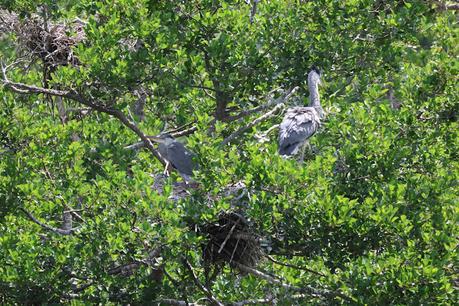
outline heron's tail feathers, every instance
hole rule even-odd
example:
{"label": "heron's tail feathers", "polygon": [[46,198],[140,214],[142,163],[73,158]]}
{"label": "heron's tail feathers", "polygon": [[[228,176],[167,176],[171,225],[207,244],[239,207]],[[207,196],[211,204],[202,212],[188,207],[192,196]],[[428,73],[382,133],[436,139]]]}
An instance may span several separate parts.
{"label": "heron's tail feathers", "polygon": [[290,156],[297,155],[301,147],[301,143],[299,142],[295,142],[297,143],[290,144],[285,146],[279,147],[279,153],[282,157],[286,158]]}

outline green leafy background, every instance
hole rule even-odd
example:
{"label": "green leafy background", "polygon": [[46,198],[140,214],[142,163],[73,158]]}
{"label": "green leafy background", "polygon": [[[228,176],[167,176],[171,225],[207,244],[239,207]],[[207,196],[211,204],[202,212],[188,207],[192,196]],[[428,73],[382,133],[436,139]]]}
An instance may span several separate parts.
{"label": "green leafy background", "polygon": [[[191,124],[198,129],[184,140],[201,165],[196,178],[202,186],[188,198],[175,202],[168,198],[168,189],[160,195],[153,188],[153,174],[163,171],[162,165],[146,150],[135,152],[123,148],[138,141],[136,135],[106,114],[94,112],[81,120],[70,120],[63,126],[43,95],[21,95],[0,87],[0,302],[8,304],[43,303],[121,303],[146,304],[167,298],[195,301],[205,296],[193,281],[180,260],[186,254],[202,281],[201,245],[204,238],[191,230],[188,223],[205,224],[230,208],[230,198],[211,199],[228,185],[243,181],[249,193],[239,204],[257,233],[269,242],[269,252],[276,260],[314,270],[323,275],[261,261],[258,268],[277,275],[289,284],[343,291],[356,304],[378,305],[397,304],[456,304],[459,284],[458,255],[459,95],[457,77],[459,73],[457,15],[428,1],[260,1],[253,24],[249,22],[251,6],[242,1],[86,1],[46,1],[52,21],[63,21],[78,17],[88,22],[85,27],[86,40],[73,49],[82,63],[81,67],[62,66],[53,73],[52,86],[76,89],[102,103],[115,100],[114,107],[126,113],[135,99],[131,90],[141,83],[152,93],[147,97],[146,118],[138,126],[148,135],[160,133],[166,121],[170,128]],[[254,120],[258,114],[229,122],[220,117],[213,131],[208,131],[221,100],[233,114],[264,104],[269,90],[299,86],[297,104],[307,104],[307,74],[312,64],[322,68],[321,102],[328,114],[319,131],[309,142],[314,149],[301,164],[278,157],[275,131],[268,142],[259,143],[254,135],[283,120],[280,114],[246,132],[231,144],[221,148],[220,142],[238,128]],[[299,298],[288,290],[226,267],[211,288],[215,297],[226,303],[275,296],[280,304],[350,303],[341,299],[327,300],[307,295]],[[111,275],[110,268],[144,258],[147,250],[162,245],[160,266],[169,276],[155,279],[155,267],[142,266],[131,275]],[[60,227],[64,209],[78,209],[83,221],[73,220],[78,232],[69,236],[56,235],[29,220],[22,208],[52,227]],[[41,86],[41,73],[39,61],[26,72],[16,70],[8,76],[13,80]],[[35,3],[19,1],[2,1],[0,6],[29,18],[38,11]],[[12,45],[15,35],[3,35],[0,46],[3,62],[21,56]],[[133,51],[120,46],[120,40],[128,38],[142,41],[142,47]],[[399,109],[391,107],[390,91],[401,104]],[[180,179],[175,173],[168,182]],[[79,107],[75,102],[68,101],[70,107]]]}

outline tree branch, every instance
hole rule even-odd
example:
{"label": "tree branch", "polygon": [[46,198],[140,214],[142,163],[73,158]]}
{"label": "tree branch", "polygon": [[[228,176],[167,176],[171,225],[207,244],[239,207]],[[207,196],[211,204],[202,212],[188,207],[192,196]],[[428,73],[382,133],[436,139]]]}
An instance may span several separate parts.
{"label": "tree branch", "polygon": [[271,256],[270,255],[266,255],[267,258],[274,263],[280,265],[293,268],[296,269],[301,270],[315,274],[320,276],[324,277],[326,276],[322,273],[312,270],[308,268],[298,266],[286,263],[281,262],[275,259]]}
{"label": "tree branch", "polygon": [[280,280],[260,271],[242,264],[234,262],[238,269],[246,273],[248,273],[265,280],[272,284],[279,285],[284,288],[289,290],[308,294],[313,296],[330,298],[333,299],[339,297],[347,301],[353,301],[351,298],[344,294],[339,292],[336,292],[324,289],[317,289],[310,286],[301,287],[297,287],[289,284],[284,283]]}
{"label": "tree branch", "polygon": [[153,304],[162,305],[182,306],[204,306],[203,304],[193,303],[189,303],[185,301],[181,300],[171,299],[159,299],[161,300],[157,300],[153,301]]}
{"label": "tree branch", "polygon": [[[267,103],[260,105],[251,109],[242,111],[236,115],[228,116],[222,121],[226,122],[230,122],[247,116],[261,111],[270,107],[270,106],[278,104],[284,101],[285,97],[286,96],[281,96],[276,99],[274,99],[271,97]],[[265,97],[271,95],[275,92],[280,90],[280,88],[276,88],[268,93]],[[286,92],[290,93],[293,89],[291,89]]]}
{"label": "tree branch", "polygon": [[244,133],[245,131],[270,117],[271,116],[283,107],[285,102],[298,90],[298,87],[295,87],[282,98],[281,102],[280,102],[270,111],[259,117],[252,122],[242,127],[223,140],[224,141],[220,144],[223,146],[227,145],[229,143],[237,137]]}
{"label": "tree branch", "polygon": [[31,85],[9,81],[6,74],[6,67],[2,66],[2,73],[3,77],[2,81],[4,85],[13,91],[22,94],[46,94],[48,95],[66,98],[72,100],[96,110],[100,112],[108,114],[116,118],[124,125],[137,134],[149,151],[164,165],[167,163],[161,154],[154,148],[152,143],[144,133],[137,127],[135,123],[131,121],[119,110],[102,105],[86,99],[80,94],[74,90],[59,90],[39,87]]}
{"label": "tree branch", "polygon": [[23,208],[19,208],[27,215],[27,217],[35,223],[39,225],[43,228],[57,234],[62,235],[70,235],[74,233],[77,229],[73,228],[69,229],[63,229],[55,228],[43,223],[33,216],[30,212]]}
{"label": "tree branch", "polygon": [[224,306],[224,304],[219,301],[215,298],[210,290],[202,284],[201,283],[194,272],[194,271],[191,265],[187,259],[185,259],[183,260],[184,264],[189,271],[196,285],[202,290],[209,300],[213,302],[213,304],[220,306]]}

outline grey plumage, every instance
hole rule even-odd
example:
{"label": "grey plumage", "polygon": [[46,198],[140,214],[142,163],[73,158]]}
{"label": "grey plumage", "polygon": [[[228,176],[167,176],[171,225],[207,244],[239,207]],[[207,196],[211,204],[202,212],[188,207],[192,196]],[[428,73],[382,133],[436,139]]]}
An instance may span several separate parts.
{"label": "grey plumage", "polygon": [[308,85],[310,93],[310,103],[308,107],[295,107],[288,109],[280,126],[279,139],[279,154],[283,156],[289,156],[296,155],[311,136],[316,132],[320,125],[320,120],[325,116],[319,100],[318,86],[320,83],[320,73],[315,67],[308,75]]}
{"label": "grey plumage", "polygon": [[193,153],[186,148],[182,143],[178,141],[168,134],[164,134],[159,137],[153,140],[160,142],[158,148],[161,155],[182,175],[191,176],[195,167],[193,159]]}
{"label": "grey plumage", "polygon": [[293,107],[295,108],[288,109],[283,121],[280,126],[279,143],[279,154],[289,156],[296,155],[306,140],[312,136],[317,130],[320,124],[319,116],[316,110],[312,107]]}

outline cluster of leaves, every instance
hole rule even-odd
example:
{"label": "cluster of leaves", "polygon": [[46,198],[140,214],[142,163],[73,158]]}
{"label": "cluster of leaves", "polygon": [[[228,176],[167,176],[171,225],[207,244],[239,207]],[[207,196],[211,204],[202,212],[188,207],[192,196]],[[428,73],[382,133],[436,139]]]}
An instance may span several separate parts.
{"label": "cluster of leaves", "polygon": [[[263,241],[264,252],[288,266],[265,260],[258,267],[299,288],[309,286],[342,292],[358,304],[455,304],[458,294],[459,130],[458,56],[456,16],[451,11],[439,11],[430,1],[260,1],[252,24],[248,21],[252,8],[243,1],[131,1],[66,1],[44,1],[49,17],[56,22],[78,18],[85,21],[85,40],[74,48],[81,65],[60,67],[52,74],[51,88],[77,90],[82,96],[127,115],[136,98],[134,91],[142,86],[148,93],[145,119],[136,125],[148,135],[158,134],[165,125],[174,128],[192,124],[194,133],[187,138],[187,146],[195,153],[200,166],[195,178],[201,185],[188,197],[178,201],[169,199],[177,176],[173,173],[161,194],[152,187],[162,166],[149,151],[127,151],[124,146],[137,142],[137,136],[109,114],[95,112],[61,122],[50,96],[15,94],[5,86],[0,91],[0,299],[4,303],[57,303],[71,300],[98,303],[146,303],[171,299],[195,302],[205,295],[182,260],[192,263],[200,281],[206,283],[201,260],[204,237],[197,234],[199,225],[218,219],[219,212],[236,209],[244,214]],[[268,92],[300,86],[296,102],[306,104],[306,75],[313,63],[324,70],[321,101],[328,114],[319,132],[310,140],[311,150],[303,164],[278,157],[275,133],[269,142],[259,143],[253,136],[280,122],[279,115],[256,126],[229,145],[221,147],[222,139],[260,115],[238,116],[242,112],[265,104]],[[215,298],[225,303],[274,297],[282,304],[316,304],[325,297],[301,294],[250,275],[239,275],[227,266],[208,286]],[[11,80],[41,86],[41,62],[34,62],[26,71],[14,70],[7,75]],[[28,0],[3,2],[1,6],[27,16],[37,13]],[[15,35],[6,33],[0,42],[2,61],[13,60],[18,56],[11,47]],[[62,236],[50,228],[62,228],[67,212],[72,211],[74,232]],[[236,203],[221,191],[242,182],[245,190]],[[63,99],[68,109],[81,107],[77,101]],[[160,249],[160,256],[149,262],[148,253]],[[349,303],[337,296],[327,303]],[[135,270],[118,269],[135,262]]]}

